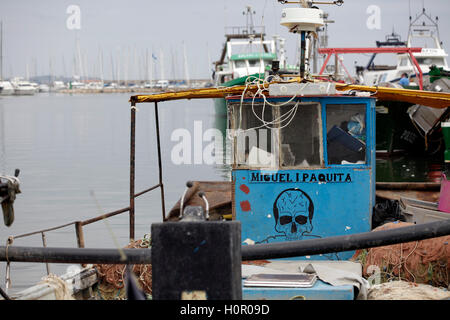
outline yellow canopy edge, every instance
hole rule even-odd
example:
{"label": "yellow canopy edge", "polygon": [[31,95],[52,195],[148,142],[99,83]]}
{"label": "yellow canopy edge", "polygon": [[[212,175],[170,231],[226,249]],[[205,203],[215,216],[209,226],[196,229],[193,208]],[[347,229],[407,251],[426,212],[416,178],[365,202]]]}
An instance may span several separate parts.
{"label": "yellow canopy edge", "polygon": [[[372,92],[374,97],[381,101],[398,101],[427,106],[435,108],[445,108],[450,106],[450,93],[435,92],[383,87],[376,87],[336,83],[336,90],[341,91],[349,91]],[[210,88],[192,89],[183,91],[169,92],[147,95],[135,95],[130,98],[131,103],[157,102],[173,100],[190,99],[215,98],[223,98],[229,95],[240,95],[245,89],[249,92],[254,92],[259,88],[255,85],[239,86],[220,88]],[[294,81],[299,81],[299,78],[291,80]]]}
{"label": "yellow canopy edge", "polygon": [[395,88],[381,87],[373,87],[357,85],[352,85],[336,83],[336,90],[341,91],[353,90],[357,91],[374,92],[373,96],[382,101],[397,101],[408,102],[414,104],[418,104],[435,108],[445,108],[450,106],[450,93],[441,92],[425,91]]}

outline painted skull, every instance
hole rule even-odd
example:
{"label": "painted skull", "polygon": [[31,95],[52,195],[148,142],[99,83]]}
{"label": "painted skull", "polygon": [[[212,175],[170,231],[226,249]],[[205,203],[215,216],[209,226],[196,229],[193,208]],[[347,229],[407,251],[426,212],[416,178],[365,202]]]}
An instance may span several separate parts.
{"label": "painted skull", "polygon": [[279,194],[273,206],[274,216],[276,222],[275,229],[277,232],[285,235],[287,240],[301,240],[304,234],[310,233],[312,230],[312,219],[314,211],[314,207],[310,198],[306,193],[299,189],[295,188],[296,189],[288,189]]}

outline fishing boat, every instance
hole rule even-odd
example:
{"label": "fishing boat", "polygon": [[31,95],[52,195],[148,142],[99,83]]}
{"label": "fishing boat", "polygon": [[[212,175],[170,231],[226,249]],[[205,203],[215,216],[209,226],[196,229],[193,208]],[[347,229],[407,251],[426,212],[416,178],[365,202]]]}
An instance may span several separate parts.
{"label": "fishing boat", "polygon": [[46,84],[40,84],[38,88],[38,91],[41,93],[48,93],[50,91],[50,87]]}
{"label": "fishing boat", "polygon": [[[384,41],[376,41],[376,48],[327,48],[319,49],[320,53],[327,54],[327,58],[320,73],[322,74],[332,53],[336,55],[335,69],[337,68],[339,59],[338,54],[352,53],[372,55],[365,67],[357,66],[356,71],[358,78],[351,81],[371,86],[379,86],[433,91],[450,92],[448,73],[447,55],[443,48],[439,37],[438,18],[434,21],[424,8],[421,14],[410,20],[409,32],[407,41],[402,41],[400,36],[393,31]],[[377,155],[381,157],[389,157],[407,154],[415,156],[441,156],[443,151],[443,139],[439,124],[448,116],[448,109],[433,109],[419,104],[394,101],[377,102]],[[385,65],[376,65],[374,61],[377,56],[388,53],[397,55],[397,65],[393,66]],[[411,82],[406,86],[401,86],[398,82],[403,74],[407,74]],[[425,41],[424,47],[413,47],[420,41]],[[335,81],[342,79],[335,75]],[[427,47],[431,41],[432,47]]]}
{"label": "fishing boat", "polygon": [[11,83],[12,82],[6,81],[0,81],[0,87],[2,87],[0,94],[1,95],[5,96],[6,95],[10,95],[14,94],[14,89]]}
{"label": "fishing boat", "polygon": [[[130,206],[97,217],[23,235],[41,234],[74,224],[79,248],[23,248],[13,245],[14,236],[9,238],[7,247],[0,247],[0,259],[8,264],[20,261],[91,264],[58,278],[64,282],[48,277],[40,284],[13,297],[31,299],[56,297],[56,287],[62,287],[62,296],[85,292],[92,298],[99,283],[101,264],[123,264],[144,265],[138,278],[146,280],[151,262],[152,298],[156,300],[203,299],[217,300],[230,299],[303,299],[342,300],[365,299],[370,286],[364,278],[361,264],[350,260],[355,254],[354,250],[410,241],[416,241],[450,234],[450,219],[372,233],[372,211],[376,201],[375,162],[376,158],[375,121],[376,100],[393,100],[419,103],[435,108],[447,108],[450,103],[450,94],[446,93],[363,86],[320,81],[308,77],[305,65],[308,39],[323,23],[323,10],[306,6],[283,9],[282,24],[301,36],[300,74],[295,76],[280,75],[274,67],[271,73],[240,86],[194,89],[130,97]],[[189,181],[179,200],[166,216],[158,110],[165,100],[225,98],[227,105],[230,135],[232,142],[232,168],[230,181]],[[137,106],[145,103],[154,103],[159,182],[138,193],[135,189],[136,135]],[[128,212],[130,225],[130,247],[125,249],[84,249],[83,226],[117,215]],[[160,190],[162,222],[152,224],[151,239],[135,240],[135,199],[154,190]],[[123,288],[127,280],[118,278]]]}
{"label": "fishing boat", "polygon": [[14,95],[33,95],[36,93],[36,89],[32,84],[31,82],[27,81],[22,78],[14,78],[11,82],[14,89]]}
{"label": "fishing boat", "polygon": [[59,91],[67,88],[63,81],[54,81],[51,87],[51,91],[57,92]]}
{"label": "fishing boat", "polygon": [[[225,36],[226,40],[221,53],[219,60],[214,63],[215,67],[212,78],[215,86],[222,86],[227,87],[246,84],[247,79],[263,77],[266,70],[269,69],[273,60],[279,60],[281,68],[292,68],[292,66],[288,66],[284,47],[285,39],[275,36],[272,40],[266,39],[265,26],[254,26],[253,17],[255,13],[250,6],[246,6],[246,11],[243,12],[246,18],[246,26],[234,27],[225,27]],[[222,98],[215,100],[216,114],[226,115],[225,102]]]}

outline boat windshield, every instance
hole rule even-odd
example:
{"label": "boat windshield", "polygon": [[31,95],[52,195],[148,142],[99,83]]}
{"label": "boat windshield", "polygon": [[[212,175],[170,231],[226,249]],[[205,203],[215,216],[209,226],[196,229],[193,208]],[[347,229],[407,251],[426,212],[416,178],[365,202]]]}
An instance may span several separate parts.
{"label": "boat windshield", "polygon": [[238,68],[246,68],[247,66],[246,61],[244,60],[237,60],[233,63],[235,63],[235,67]]}
{"label": "boat windshield", "polygon": [[444,66],[444,59],[440,57],[416,57],[417,62],[421,65],[425,65],[429,66],[433,65],[440,66]]}
{"label": "boat windshield", "polygon": [[258,59],[253,59],[255,60],[249,60],[249,67],[260,67],[260,62],[262,62]]}
{"label": "boat windshield", "polygon": [[326,109],[327,133],[327,146],[328,164],[362,164],[366,163],[366,128],[365,105],[361,104],[344,105],[342,104],[328,104]]}
{"label": "boat windshield", "polygon": [[234,143],[234,165],[241,167],[268,167],[272,168],[311,167],[323,165],[322,138],[320,107],[320,103],[297,103],[293,102],[279,106],[245,103],[241,105],[236,102],[231,110],[232,128],[237,128]]}
{"label": "boat windshield", "polygon": [[291,123],[280,123],[281,147],[281,167],[309,167],[320,166],[322,163],[322,154],[321,150],[322,140],[321,135],[320,106],[318,103],[306,104],[298,104],[296,108],[294,103],[280,107],[280,117],[293,110],[294,114]]}

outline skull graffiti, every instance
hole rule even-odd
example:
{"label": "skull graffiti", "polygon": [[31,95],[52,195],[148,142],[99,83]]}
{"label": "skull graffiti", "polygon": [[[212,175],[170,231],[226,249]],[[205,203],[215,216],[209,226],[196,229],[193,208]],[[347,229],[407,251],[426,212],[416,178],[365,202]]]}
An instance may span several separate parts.
{"label": "skull graffiti", "polygon": [[304,192],[296,187],[292,189],[287,189],[280,193],[274,203],[273,209],[275,221],[275,229],[277,232],[285,235],[287,240],[301,240],[305,234],[309,234],[313,230],[312,222],[314,207],[310,197]]}

